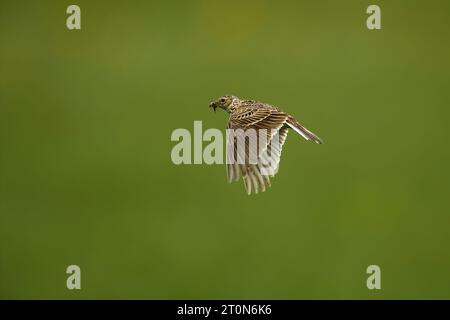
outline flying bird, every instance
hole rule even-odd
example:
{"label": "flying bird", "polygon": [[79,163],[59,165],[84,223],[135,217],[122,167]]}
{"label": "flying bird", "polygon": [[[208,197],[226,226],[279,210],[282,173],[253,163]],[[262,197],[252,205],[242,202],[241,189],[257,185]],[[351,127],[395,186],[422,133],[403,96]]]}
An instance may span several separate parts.
{"label": "flying bird", "polygon": [[[247,194],[262,192],[271,186],[270,179],[277,173],[281,155],[281,150],[287,136],[288,130],[291,129],[307,140],[322,144],[322,140],[316,135],[297,122],[295,118],[276,107],[268,104],[252,100],[242,100],[235,96],[225,95],[210,103],[209,107],[214,109],[221,108],[229,113],[229,117],[227,129],[227,176],[230,183],[239,180],[242,175]],[[264,138],[256,138],[257,148],[252,147],[249,142],[251,138],[245,136],[250,132],[255,132]],[[244,143],[244,148],[239,148],[239,141]]]}

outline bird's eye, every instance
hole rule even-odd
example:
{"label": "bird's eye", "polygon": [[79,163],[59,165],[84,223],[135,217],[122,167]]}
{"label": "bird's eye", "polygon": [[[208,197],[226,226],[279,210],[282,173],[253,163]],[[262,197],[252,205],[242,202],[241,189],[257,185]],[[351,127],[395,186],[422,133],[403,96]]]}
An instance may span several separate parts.
{"label": "bird's eye", "polygon": [[222,98],[221,97],[220,102],[224,103],[222,102],[225,102],[225,100],[226,99]]}

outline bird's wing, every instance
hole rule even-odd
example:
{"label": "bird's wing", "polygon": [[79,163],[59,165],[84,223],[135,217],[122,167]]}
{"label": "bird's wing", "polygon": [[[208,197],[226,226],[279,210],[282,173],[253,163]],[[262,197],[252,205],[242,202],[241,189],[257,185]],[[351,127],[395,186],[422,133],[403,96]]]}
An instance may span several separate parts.
{"label": "bird's wing", "polygon": [[[266,107],[252,107],[250,106],[239,109],[230,115],[228,126],[229,131],[227,137],[227,174],[229,182],[238,181],[241,175],[248,194],[265,191],[266,187],[270,187],[270,176],[274,176],[278,170],[281,154],[281,150],[287,136],[287,127],[283,127],[288,119],[288,115],[274,108]],[[249,129],[253,129],[259,134],[261,129],[265,129],[266,135],[265,139],[257,139],[257,147],[250,148],[249,144],[249,140],[242,136],[249,132]],[[238,148],[238,140],[245,141],[245,147]]]}
{"label": "bird's wing", "polygon": [[320,144],[324,143],[317,135],[310,131],[302,125],[293,117],[284,113],[277,108],[273,106],[259,102],[251,100],[245,100],[240,102],[243,108],[238,109],[242,112],[236,115],[238,125],[241,120],[238,118],[248,114],[257,109],[256,113],[247,119],[243,118],[244,122],[249,122],[253,121],[256,116],[257,120],[259,115],[269,112],[277,112],[288,116],[285,122],[287,126],[288,126],[305,139]]}

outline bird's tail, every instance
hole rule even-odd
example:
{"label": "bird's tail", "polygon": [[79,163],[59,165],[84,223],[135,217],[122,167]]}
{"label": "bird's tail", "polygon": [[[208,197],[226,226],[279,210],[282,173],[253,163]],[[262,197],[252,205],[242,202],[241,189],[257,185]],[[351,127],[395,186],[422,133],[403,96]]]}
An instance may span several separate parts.
{"label": "bird's tail", "polygon": [[313,141],[318,144],[322,144],[323,142],[319,137],[304,127],[296,121],[293,117],[289,117],[287,121],[286,122],[289,126],[291,128],[304,138],[307,140],[309,140]]}

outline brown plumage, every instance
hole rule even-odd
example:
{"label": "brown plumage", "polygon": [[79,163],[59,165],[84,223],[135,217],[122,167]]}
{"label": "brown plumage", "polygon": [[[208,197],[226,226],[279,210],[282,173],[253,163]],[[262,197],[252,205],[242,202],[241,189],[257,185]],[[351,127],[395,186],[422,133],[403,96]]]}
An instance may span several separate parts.
{"label": "brown plumage", "polygon": [[[321,144],[323,140],[297,122],[295,118],[271,105],[251,100],[241,100],[234,96],[224,96],[210,103],[212,109],[221,108],[227,111],[230,115],[228,123],[227,154],[227,174],[229,182],[238,181],[242,175],[245,188],[248,194],[262,192],[270,186],[270,177],[274,176],[278,170],[282,147],[287,137],[288,129],[292,129],[304,138]],[[257,135],[252,142],[253,132]]]}

